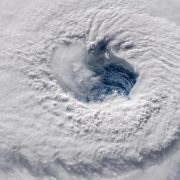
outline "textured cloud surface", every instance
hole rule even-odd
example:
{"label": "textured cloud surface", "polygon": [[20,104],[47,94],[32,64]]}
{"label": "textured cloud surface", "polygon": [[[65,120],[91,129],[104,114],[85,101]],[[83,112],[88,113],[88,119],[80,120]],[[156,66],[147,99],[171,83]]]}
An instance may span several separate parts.
{"label": "textured cloud surface", "polygon": [[177,180],[180,175],[179,133],[180,121],[180,33],[180,8],[177,0],[168,1],[123,0],[99,1],[91,0],[87,1],[69,0],[65,1],[57,0],[13,0],[0,0],[0,10],[0,104],[0,179],[15,180],[84,180],[88,179],[97,180],[150,180],[154,179],[163,180]]}

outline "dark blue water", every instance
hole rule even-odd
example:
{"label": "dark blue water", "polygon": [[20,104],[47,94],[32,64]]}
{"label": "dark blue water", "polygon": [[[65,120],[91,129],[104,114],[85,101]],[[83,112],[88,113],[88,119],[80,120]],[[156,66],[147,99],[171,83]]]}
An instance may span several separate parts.
{"label": "dark blue water", "polygon": [[99,81],[95,83],[86,96],[86,100],[89,101],[103,101],[107,96],[112,94],[116,92],[117,93],[123,96],[128,96],[131,90],[136,82],[138,75],[134,70],[132,66],[124,60],[116,56],[109,52],[108,48],[108,44],[109,42],[105,40],[102,40],[95,46],[89,50],[89,56],[86,60],[86,64],[87,68],[93,71],[95,77],[98,77]]}

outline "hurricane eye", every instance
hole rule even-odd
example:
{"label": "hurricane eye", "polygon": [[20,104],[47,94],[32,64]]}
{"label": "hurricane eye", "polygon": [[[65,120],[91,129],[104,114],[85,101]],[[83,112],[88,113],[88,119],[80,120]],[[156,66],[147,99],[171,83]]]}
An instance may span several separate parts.
{"label": "hurricane eye", "polygon": [[58,77],[61,87],[63,87],[65,91],[70,93],[77,99],[81,101],[88,102],[101,102],[105,100],[109,96],[116,93],[122,96],[128,96],[131,90],[135,84],[137,79],[138,75],[130,64],[123,59],[116,56],[108,50],[108,43],[106,40],[102,40],[88,49],[84,48],[78,45],[60,48],[60,49],[53,60],[53,66]]}

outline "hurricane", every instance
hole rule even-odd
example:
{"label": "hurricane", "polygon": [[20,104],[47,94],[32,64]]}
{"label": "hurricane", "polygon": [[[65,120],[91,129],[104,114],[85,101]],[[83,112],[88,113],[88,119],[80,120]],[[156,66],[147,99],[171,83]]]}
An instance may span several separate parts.
{"label": "hurricane", "polygon": [[144,0],[101,0],[97,1],[93,0],[25,0],[0,0],[0,95],[0,180],[119,180],[180,180],[180,144],[179,140],[180,126],[180,14],[180,8],[178,0],[154,0],[150,1]]}

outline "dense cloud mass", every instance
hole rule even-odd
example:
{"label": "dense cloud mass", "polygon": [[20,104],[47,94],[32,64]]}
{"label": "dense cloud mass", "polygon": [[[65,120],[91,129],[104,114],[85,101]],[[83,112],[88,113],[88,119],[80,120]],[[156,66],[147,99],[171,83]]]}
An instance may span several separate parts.
{"label": "dense cloud mass", "polygon": [[178,0],[167,0],[163,1],[157,0],[110,0],[65,0],[0,0],[0,118],[0,180],[83,180],[178,180],[180,176],[180,145],[179,141],[180,113],[180,7]]}

